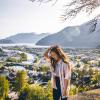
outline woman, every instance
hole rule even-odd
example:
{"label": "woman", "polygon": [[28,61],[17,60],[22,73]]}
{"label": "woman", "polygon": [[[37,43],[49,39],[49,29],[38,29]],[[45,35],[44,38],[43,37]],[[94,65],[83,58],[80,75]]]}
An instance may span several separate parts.
{"label": "woman", "polygon": [[57,45],[53,46],[52,46],[48,48],[44,54],[44,57],[50,61],[51,67],[50,66],[52,76],[51,77],[51,81],[53,89],[53,100],[68,100],[69,93],[70,87],[71,71],[71,65],[68,58],[61,48]]}

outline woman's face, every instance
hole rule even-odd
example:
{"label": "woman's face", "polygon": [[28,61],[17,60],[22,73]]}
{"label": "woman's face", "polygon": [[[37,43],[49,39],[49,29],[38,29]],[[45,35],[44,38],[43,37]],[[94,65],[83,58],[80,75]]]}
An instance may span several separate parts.
{"label": "woman's face", "polygon": [[52,50],[51,55],[51,57],[55,59],[56,60],[60,59],[59,58],[58,55],[54,52]]}

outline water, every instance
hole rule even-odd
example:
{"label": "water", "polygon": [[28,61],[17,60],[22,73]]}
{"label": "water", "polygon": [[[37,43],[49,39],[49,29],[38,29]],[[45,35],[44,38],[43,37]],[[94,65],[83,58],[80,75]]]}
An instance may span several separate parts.
{"label": "water", "polygon": [[26,64],[30,65],[34,65],[33,64],[35,57],[35,55],[33,54],[20,51],[16,50],[11,50],[3,49],[3,51],[13,53],[11,52],[21,53],[25,53],[27,56],[27,61],[22,61],[23,66],[11,66],[10,68],[16,71],[21,70],[26,70],[24,67],[24,65],[28,65]]}
{"label": "water", "polygon": [[34,47],[40,47],[38,48],[50,47],[48,46],[44,46],[36,45],[33,43],[17,43],[13,44],[0,44],[0,47],[4,46],[2,47],[13,46],[21,46]]}
{"label": "water", "polygon": [[1,74],[0,72],[0,76],[8,76],[9,75],[9,71],[5,71],[7,70],[3,71]]}
{"label": "water", "polygon": [[9,68],[14,70],[15,71],[20,71],[25,70],[23,71],[27,70],[22,66],[10,66]]}

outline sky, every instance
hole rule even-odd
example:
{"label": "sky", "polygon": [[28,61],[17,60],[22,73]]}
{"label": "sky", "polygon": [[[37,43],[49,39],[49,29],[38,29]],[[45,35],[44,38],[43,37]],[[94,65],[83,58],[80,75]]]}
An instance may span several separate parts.
{"label": "sky", "polygon": [[62,22],[61,18],[60,18],[63,13],[65,8],[62,6],[70,0],[58,0],[58,2],[54,5],[53,6],[54,2],[46,3],[44,4],[43,2],[42,4],[35,2],[33,3],[28,0],[0,0],[0,39],[13,35],[19,33],[27,33],[34,32],[38,34],[43,33],[51,33],[51,34],[59,31],[64,28],[68,26],[73,26],[82,24],[90,20],[99,13],[100,9],[99,8],[97,9],[89,16],[83,12],[79,13],[77,17],[72,20],[68,20],[64,22]]}

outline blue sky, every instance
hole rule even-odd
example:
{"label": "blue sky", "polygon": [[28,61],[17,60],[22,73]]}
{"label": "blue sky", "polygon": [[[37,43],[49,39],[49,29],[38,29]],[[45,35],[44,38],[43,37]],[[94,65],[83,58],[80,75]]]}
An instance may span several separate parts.
{"label": "blue sky", "polygon": [[69,1],[67,0],[59,0],[54,7],[53,5],[52,7],[53,2],[45,4],[41,4],[34,2],[36,3],[33,3],[28,0],[0,0],[0,38],[5,38],[5,37],[19,33],[32,32],[36,32],[37,34],[45,32],[54,33],[64,28],[65,27],[73,25],[79,25],[91,19],[100,12],[99,11],[99,10],[94,11],[94,13],[88,17],[84,12],[80,13],[76,18],[70,21],[70,20],[66,22],[62,23],[61,18],[60,20],[60,15],[63,14],[63,5],[66,4],[64,3]]}

